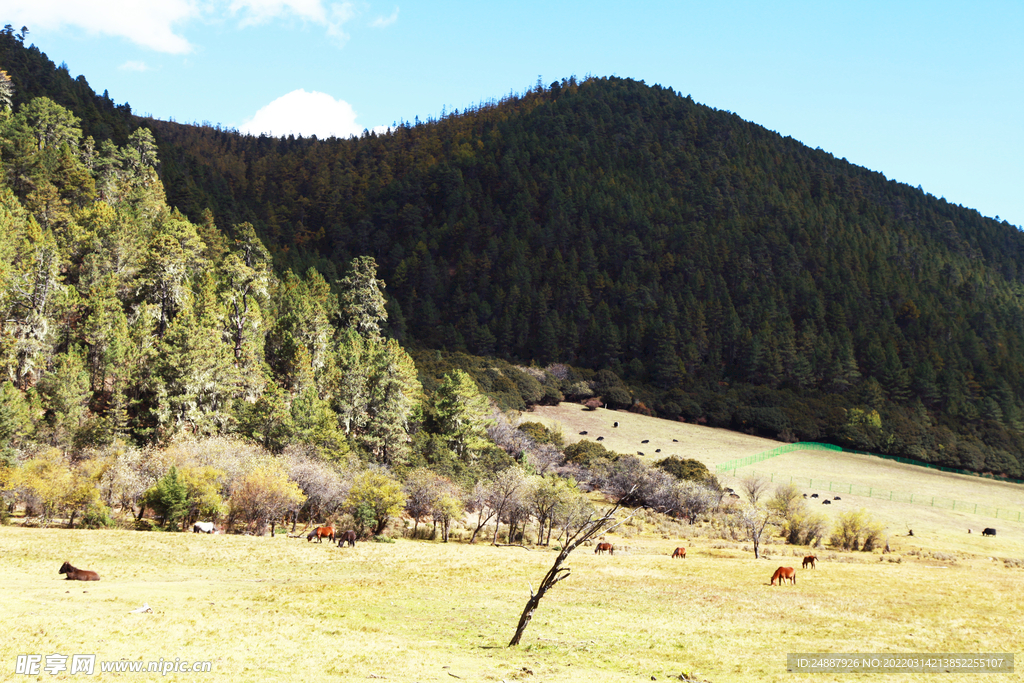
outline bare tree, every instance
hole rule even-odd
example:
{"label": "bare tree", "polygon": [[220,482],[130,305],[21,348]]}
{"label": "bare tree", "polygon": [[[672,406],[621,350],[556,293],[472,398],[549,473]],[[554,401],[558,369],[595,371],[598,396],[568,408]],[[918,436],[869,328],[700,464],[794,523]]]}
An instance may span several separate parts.
{"label": "bare tree", "polygon": [[544,475],[550,470],[558,466],[564,459],[564,455],[558,448],[551,444],[536,444],[535,448],[528,452],[529,461],[539,475]]}
{"label": "bare tree", "polygon": [[418,525],[423,517],[433,514],[437,501],[442,494],[443,484],[443,478],[431,470],[424,468],[418,468],[409,473],[405,482],[404,489],[407,495],[406,511],[414,520],[413,538],[417,538]]}
{"label": "bare tree", "polygon": [[510,422],[502,412],[495,407],[492,414],[492,422],[488,425],[487,430],[489,436],[493,442],[504,450],[514,459],[518,461],[529,462],[539,474],[543,474],[549,469],[558,465],[565,458],[560,450],[552,444],[539,442]]}
{"label": "bare tree", "polygon": [[498,534],[501,520],[511,509],[520,504],[520,500],[525,492],[527,482],[525,474],[521,468],[514,466],[500,472],[489,488],[488,504],[495,512],[497,519],[492,543],[497,543]]}
{"label": "bare tree", "polygon": [[617,458],[608,475],[602,483],[602,489],[610,495],[616,502],[628,505],[649,505],[655,496],[658,489],[673,481],[673,477],[658,469],[652,468],[635,456],[628,455]]}
{"label": "bare tree", "polygon": [[545,477],[531,477],[528,500],[538,524],[537,545],[544,545],[544,533],[545,523],[548,527],[548,541],[550,537],[554,511],[558,504],[560,496],[564,487],[563,480],[553,474]]}
{"label": "bare tree", "polygon": [[768,491],[772,483],[763,475],[755,473],[750,473],[741,479],[740,484],[741,489],[747,496],[748,500],[752,506],[757,507],[759,501]]}
{"label": "bare tree", "polygon": [[552,566],[542,580],[536,592],[531,589],[531,595],[521,615],[514,635],[509,643],[509,647],[518,645],[525,630],[545,593],[557,583],[569,577],[571,569],[562,565],[568,557],[576,548],[590,540],[619,526],[631,517],[632,513],[619,521],[615,522],[615,515],[621,506],[617,504],[601,516],[596,518],[592,515],[573,533],[567,537],[566,542],[556,558]]}
{"label": "bare tree", "polygon": [[351,481],[345,478],[333,464],[298,453],[287,453],[286,461],[289,477],[298,484],[305,496],[305,502],[291,512],[293,534],[300,514],[305,514],[309,522],[327,521],[332,517],[338,514],[351,486]]}
{"label": "bare tree", "polygon": [[753,506],[749,506],[740,513],[740,522],[742,527],[745,531],[747,538],[753,543],[755,558],[761,557],[759,553],[761,538],[764,531],[775,515],[772,511]]}
{"label": "bare tree", "polygon": [[552,524],[560,528],[559,538],[565,537],[567,539],[593,516],[594,510],[592,503],[579,488],[574,479],[569,479],[552,514]]}
{"label": "bare tree", "polygon": [[451,524],[454,519],[461,517],[465,510],[463,501],[460,495],[461,491],[457,484],[448,481],[442,488],[441,493],[435,502],[432,512],[435,530],[435,536],[438,521],[441,525],[442,541],[448,543],[450,534]]}
{"label": "bare tree", "polygon": [[464,499],[465,507],[466,511],[472,513],[474,512],[478,514],[477,524],[473,532],[469,541],[470,544],[474,543],[475,539],[482,528],[495,516],[496,512],[489,504],[489,484],[481,481],[477,481],[473,488]]}
{"label": "bare tree", "polygon": [[510,422],[500,409],[494,408],[492,412],[492,420],[487,427],[488,436],[498,446],[504,450],[513,458],[518,460],[523,454],[533,448],[535,444],[533,439]]}
{"label": "bare tree", "polygon": [[666,513],[679,516],[687,520],[692,526],[699,516],[716,508],[720,501],[720,493],[703,484],[691,481],[677,481],[659,489],[654,501],[658,509]]}

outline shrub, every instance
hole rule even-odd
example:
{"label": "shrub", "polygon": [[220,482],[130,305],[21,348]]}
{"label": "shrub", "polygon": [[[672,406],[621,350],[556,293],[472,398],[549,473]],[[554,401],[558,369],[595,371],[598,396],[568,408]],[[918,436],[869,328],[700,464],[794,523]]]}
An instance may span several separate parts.
{"label": "shrub", "polygon": [[884,529],[880,523],[868,514],[866,510],[862,509],[857,511],[849,511],[840,514],[830,540],[831,544],[846,550],[861,550],[869,552],[879,545]]}
{"label": "shrub", "polygon": [[619,385],[610,388],[604,395],[609,406],[615,408],[624,408],[632,405],[632,398],[629,391],[623,386]]}
{"label": "shrub", "polygon": [[298,485],[287,476],[280,464],[274,463],[259,466],[241,477],[231,493],[229,527],[237,520],[245,522],[246,530],[251,533],[262,534],[271,520],[278,519],[290,508],[300,505],[305,501],[305,497]]}
{"label": "shrub", "polygon": [[791,514],[783,523],[783,535],[788,543],[796,545],[814,545],[818,543],[826,536],[828,529],[828,523],[824,515],[820,513],[808,513],[802,509]]}
{"label": "shrub", "polygon": [[686,480],[702,482],[709,478],[711,474],[707,467],[700,461],[692,459],[683,459],[676,456],[670,456],[655,463],[655,466],[680,480]]}
{"label": "shrub", "polygon": [[613,460],[617,459],[618,455],[604,447],[602,444],[588,440],[582,440],[564,448],[564,453],[567,461],[585,467],[590,467],[593,462],[598,459]]}
{"label": "shrub", "polygon": [[535,422],[524,422],[518,426],[518,429],[526,434],[537,443],[551,444],[560,449],[564,444],[564,438],[560,432],[548,428],[541,423]]}
{"label": "shrub", "polygon": [[575,381],[567,384],[563,386],[563,391],[567,399],[579,399],[593,396],[593,392],[589,384],[584,381]]}
{"label": "shrub", "polygon": [[375,525],[373,531],[374,535],[382,535],[391,518],[401,513],[405,505],[407,498],[400,483],[382,471],[367,470],[356,477],[347,497],[345,507],[357,519],[357,524],[371,515]]}
{"label": "shrub", "polygon": [[628,408],[629,412],[631,412],[647,416],[649,417],[654,415],[654,412],[646,405],[641,401],[637,401]]}
{"label": "shrub", "polygon": [[111,516],[111,509],[106,505],[100,501],[96,501],[88,506],[82,515],[80,523],[82,528],[95,529],[103,527],[113,527],[117,525]]}

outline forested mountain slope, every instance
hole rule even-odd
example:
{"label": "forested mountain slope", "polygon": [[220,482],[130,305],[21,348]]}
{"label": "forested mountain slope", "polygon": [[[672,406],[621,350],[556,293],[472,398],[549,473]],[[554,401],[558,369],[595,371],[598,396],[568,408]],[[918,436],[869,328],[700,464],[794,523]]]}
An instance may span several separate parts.
{"label": "forested mountain slope", "polygon": [[[661,87],[615,78],[567,81],[416,126],[401,125],[390,134],[353,140],[275,139],[155,122],[171,203],[193,214],[208,206],[229,220],[251,220],[286,259],[327,269],[360,253],[375,256],[390,287],[398,329],[418,344],[521,359],[607,368],[648,389],[639,391],[658,413],[799,438],[818,438],[981,470],[1018,471],[1022,421],[1022,236],[1016,228],[946,202]],[[962,443],[935,427],[936,422],[969,438]],[[853,420],[845,408],[860,407]]]}
{"label": "forested mountain slope", "polygon": [[[629,383],[629,390],[610,380],[596,386],[610,404],[785,438],[814,439],[982,471],[1021,476],[1024,447],[1024,341],[1022,236],[1016,228],[946,202],[662,87],[616,78],[567,80],[430,121],[352,140],[278,139],[152,120],[168,202],[194,221],[227,226],[249,221],[274,255],[276,266],[302,272],[314,265],[332,283],[355,256],[373,256],[388,287],[391,332],[408,344],[544,364],[555,362],[613,371]],[[114,107],[111,122],[125,113]]]}

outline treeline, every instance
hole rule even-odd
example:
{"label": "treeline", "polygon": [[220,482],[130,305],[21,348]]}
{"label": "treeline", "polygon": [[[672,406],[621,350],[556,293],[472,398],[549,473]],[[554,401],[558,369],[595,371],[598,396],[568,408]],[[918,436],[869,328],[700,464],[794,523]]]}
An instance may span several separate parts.
{"label": "treeline", "polygon": [[[194,226],[251,225],[281,275],[316,270],[333,295],[352,260],[370,255],[389,284],[387,335],[413,349],[441,349],[451,357],[495,357],[517,365],[568,365],[589,379],[606,370],[597,395],[608,405],[794,440],[817,440],[983,472],[1023,477],[1024,391],[1021,236],[1018,230],[841,160],[664,88],[622,79],[569,79],[427,122],[350,140],[253,137],[213,128],[151,121],[169,204]],[[7,33],[0,42],[21,68],[44,70],[48,61]],[[92,106],[113,130],[126,112],[94,97]],[[542,400],[574,395],[548,381]],[[55,83],[70,93],[73,82],[58,73]],[[522,391],[498,387],[513,402]]]}

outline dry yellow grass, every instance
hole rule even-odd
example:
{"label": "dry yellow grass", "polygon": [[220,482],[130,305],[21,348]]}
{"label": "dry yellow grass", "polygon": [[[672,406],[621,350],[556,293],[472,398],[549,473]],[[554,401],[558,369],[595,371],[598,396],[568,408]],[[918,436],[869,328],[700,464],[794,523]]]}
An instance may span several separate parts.
{"label": "dry yellow grass", "polygon": [[[518,649],[505,648],[529,591],[554,559],[552,551],[404,541],[342,549],[298,539],[15,528],[0,528],[5,584],[0,600],[6,631],[0,653],[5,678],[12,678],[16,654],[95,653],[100,658],[212,660],[213,673],[201,677],[169,674],[165,680],[286,681],[380,679],[398,681],[617,681],[666,680],[685,671],[710,681],[782,681],[823,679],[786,673],[786,652],[1016,652],[1024,642],[1024,572],[983,558],[962,556],[951,561],[905,556],[896,564],[871,555],[824,556],[817,570],[800,571],[795,549],[771,546],[772,560],[755,560],[738,545],[694,538],[661,539],[640,524],[626,527],[632,537],[610,535],[619,552],[601,557],[584,547],[571,557],[572,576],[548,593]],[[99,583],[63,582],[55,571],[64,559],[102,573]],[[768,586],[769,574],[779,565],[799,567],[796,586]],[[679,543],[690,547],[687,560],[672,560],[668,554]],[[878,680],[926,680],[923,676],[879,676]],[[121,680],[134,674],[95,675],[94,680]],[[145,602],[155,610],[150,614],[129,613]],[[942,680],[967,681],[971,677],[951,675]]]}
{"label": "dry yellow grass", "polygon": [[[809,550],[771,543],[764,548],[771,559],[755,560],[742,543],[709,538],[706,527],[690,527],[642,513],[607,538],[619,549],[609,557],[583,547],[570,557],[571,576],[548,592],[518,648],[506,649],[525,601],[555,557],[551,550],[405,541],[343,549],[284,538],[0,527],[0,568],[5,584],[0,599],[6,634],[0,646],[0,679],[12,679],[17,654],[94,654],[100,659],[213,661],[212,674],[160,676],[160,680],[273,681],[563,681],[572,682],[667,680],[689,671],[698,680],[773,682],[840,680],[834,676],[786,673],[787,652],[1021,652],[1024,645],[1024,570],[991,558],[1024,558],[1020,526],[999,520],[997,538],[981,538],[976,528],[990,525],[932,507],[851,499],[842,505],[866,507],[890,526],[893,555],[819,552],[818,570],[800,570],[800,558]],[[605,433],[608,447],[624,453],[645,437],[665,454],[699,458],[709,465],[775,448],[775,441],[608,411],[585,413],[565,406],[525,416],[564,424],[566,438]],[[757,465],[780,476],[817,476],[821,467],[831,480],[867,481],[877,476],[896,485],[998,498],[1007,494],[1000,484],[900,466],[879,476],[871,459],[820,459],[820,453],[792,453]],[[101,573],[99,583],[66,582],[56,572],[63,560]],[[768,586],[770,574],[779,565],[798,567],[796,586]],[[926,681],[934,675],[876,675],[872,681]],[[96,674],[91,680],[152,680],[144,674]],[[974,681],[977,675],[947,674],[942,681]],[[687,546],[687,560],[670,559],[672,549]],[[129,613],[146,602],[153,613]],[[80,678],[43,674],[39,680]],[[904,522],[914,527],[915,536],[906,536]],[[998,680],[1022,680],[1018,673]]]}

